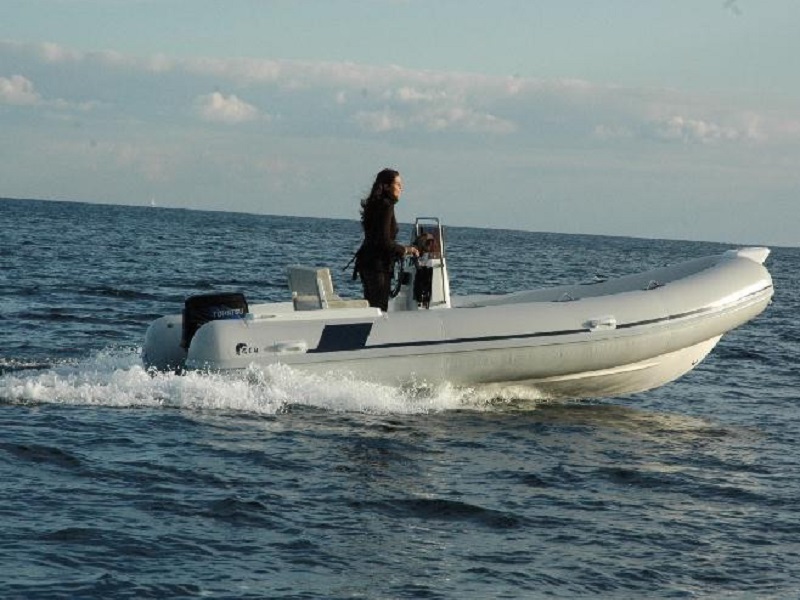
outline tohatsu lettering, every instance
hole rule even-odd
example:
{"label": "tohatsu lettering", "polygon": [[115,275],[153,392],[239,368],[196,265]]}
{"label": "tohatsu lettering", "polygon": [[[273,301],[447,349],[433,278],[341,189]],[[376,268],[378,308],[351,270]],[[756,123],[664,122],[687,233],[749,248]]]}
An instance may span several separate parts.
{"label": "tohatsu lettering", "polygon": [[243,310],[240,308],[229,308],[225,308],[215,309],[212,310],[212,315],[213,319],[221,319],[234,318],[238,317],[243,314]]}

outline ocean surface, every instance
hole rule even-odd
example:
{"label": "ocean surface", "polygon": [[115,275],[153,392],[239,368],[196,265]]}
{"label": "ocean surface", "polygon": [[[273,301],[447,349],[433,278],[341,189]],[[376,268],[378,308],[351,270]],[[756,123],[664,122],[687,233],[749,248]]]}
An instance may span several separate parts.
{"label": "ocean surface", "polygon": [[[613,399],[555,404],[520,395],[487,398],[476,391],[452,388],[395,389],[339,377],[313,377],[279,367],[231,375],[145,373],[139,354],[146,328],[157,316],[178,312],[188,294],[242,290],[251,301],[287,300],[286,264],[329,265],[341,296],[360,294],[343,268],[360,241],[357,221],[326,220],[60,202],[0,200],[0,599],[104,598],[374,598],[483,599],[506,598],[800,598],[800,248],[775,248],[766,263],[776,283],[774,302],[760,317],[726,336],[704,362],[680,380],[650,392]],[[735,245],[447,227],[446,236],[453,294],[499,292],[615,276],[720,251]],[[414,220],[398,206],[400,220]]]}

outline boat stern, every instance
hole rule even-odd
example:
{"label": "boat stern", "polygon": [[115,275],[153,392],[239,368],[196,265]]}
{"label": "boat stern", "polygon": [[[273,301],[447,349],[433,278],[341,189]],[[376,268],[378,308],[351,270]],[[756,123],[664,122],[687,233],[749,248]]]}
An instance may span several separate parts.
{"label": "boat stern", "polygon": [[147,329],[142,349],[142,359],[145,369],[154,369],[160,371],[172,371],[182,369],[185,364],[187,353],[181,345],[183,320],[181,315],[168,315],[156,319]]}

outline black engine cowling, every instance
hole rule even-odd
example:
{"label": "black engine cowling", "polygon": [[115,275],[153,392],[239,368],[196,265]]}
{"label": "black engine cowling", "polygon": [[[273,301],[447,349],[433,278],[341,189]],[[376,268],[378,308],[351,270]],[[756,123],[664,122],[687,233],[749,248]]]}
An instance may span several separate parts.
{"label": "black engine cowling", "polygon": [[243,293],[213,293],[193,296],[186,299],[183,314],[183,319],[181,347],[188,349],[192,339],[199,327],[206,323],[214,320],[244,318],[248,311],[248,304]]}

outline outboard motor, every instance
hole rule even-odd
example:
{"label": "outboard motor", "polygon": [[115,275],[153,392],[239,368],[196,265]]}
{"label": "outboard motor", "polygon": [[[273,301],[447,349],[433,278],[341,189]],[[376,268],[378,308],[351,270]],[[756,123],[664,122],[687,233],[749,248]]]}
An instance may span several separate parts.
{"label": "outboard motor", "polygon": [[243,293],[214,293],[192,296],[186,299],[183,314],[183,321],[181,347],[188,350],[192,339],[197,330],[204,324],[214,320],[243,318],[248,312],[248,304]]}

